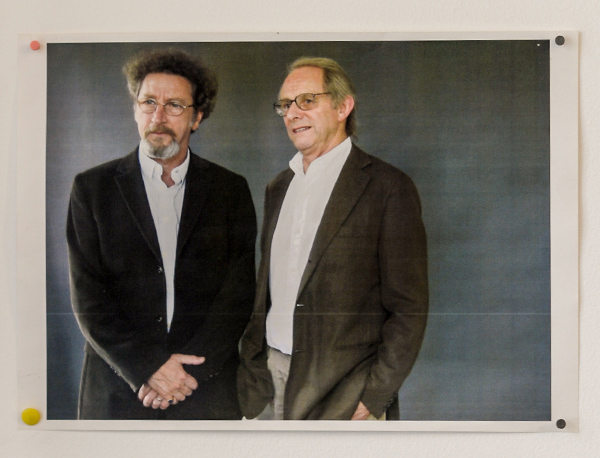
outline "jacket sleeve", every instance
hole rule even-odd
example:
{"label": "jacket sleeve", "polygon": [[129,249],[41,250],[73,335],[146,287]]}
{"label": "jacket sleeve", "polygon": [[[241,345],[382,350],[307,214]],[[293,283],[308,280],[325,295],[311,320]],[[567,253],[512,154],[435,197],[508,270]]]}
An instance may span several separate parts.
{"label": "jacket sleeve", "polygon": [[136,391],[155,372],[169,359],[170,355],[150,337],[150,333],[142,333],[139,329],[124,312],[126,298],[115,294],[112,287],[115,280],[114,275],[106,268],[103,258],[101,230],[98,225],[99,215],[94,203],[98,194],[83,176],[79,175],[74,180],[69,205],[67,223],[67,239],[69,258],[71,297],[74,313],[86,341],[101,358]]}
{"label": "jacket sleeve", "polygon": [[416,188],[410,179],[404,175],[404,179],[394,185],[388,196],[379,231],[379,263],[381,298],[382,305],[389,315],[382,328],[382,340],[365,386],[361,400],[373,415],[378,418],[387,410],[394,401],[401,385],[409,374],[416,359],[423,339],[426,325],[428,308],[428,288],[426,234],[421,216],[421,206]]}

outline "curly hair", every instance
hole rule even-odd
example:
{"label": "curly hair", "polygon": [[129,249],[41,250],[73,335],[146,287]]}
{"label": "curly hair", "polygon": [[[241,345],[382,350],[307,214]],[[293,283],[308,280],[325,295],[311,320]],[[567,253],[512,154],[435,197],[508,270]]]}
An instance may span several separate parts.
{"label": "curly hair", "polygon": [[[356,92],[352,82],[342,67],[335,61],[329,58],[319,57],[300,57],[288,66],[288,74],[297,69],[303,67],[315,67],[323,69],[323,82],[325,91],[330,93],[331,98],[335,107],[339,106],[347,96],[351,96],[356,102]],[[356,113],[356,103],[355,106],[347,118],[345,127],[346,133],[350,137],[356,137],[358,124]]]}
{"label": "curly hair", "polygon": [[198,112],[203,113],[203,120],[208,118],[215,105],[218,88],[218,83],[215,74],[203,64],[200,60],[181,50],[173,49],[156,49],[139,53],[124,65],[123,72],[127,79],[128,89],[133,101],[137,100],[140,88],[146,76],[152,73],[163,73],[181,76],[187,79],[191,84],[194,109],[194,116]]}

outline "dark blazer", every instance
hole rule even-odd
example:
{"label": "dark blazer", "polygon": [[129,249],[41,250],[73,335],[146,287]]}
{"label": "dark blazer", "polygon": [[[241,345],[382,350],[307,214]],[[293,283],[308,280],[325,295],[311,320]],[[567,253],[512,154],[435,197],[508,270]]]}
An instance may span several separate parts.
{"label": "dark blazer", "polygon": [[[170,333],[166,327],[166,284],[158,240],[142,177],[137,150],[125,157],[93,168],[76,176],[72,188],[67,225],[72,303],[76,318],[86,339],[85,354],[80,390],[79,419],[240,419],[234,376],[239,362],[238,344],[251,312],[255,289],[255,253],[256,220],[251,196],[245,179],[217,165],[191,154],[178,236],[174,286],[175,290],[175,307]],[[207,357],[204,365],[184,367],[199,383],[199,388],[183,402],[162,411],[144,407],[137,398],[137,390],[175,353],[189,354]]]}
{"label": "dark blazer", "polygon": [[[333,190],[317,232],[299,288],[294,318],[293,352],[284,403],[284,419],[349,419],[361,400],[375,417],[381,416],[396,400],[398,390],[409,373],[417,356],[423,337],[427,318],[428,296],[426,240],[417,190],[408,175],[353,146]],[[254,312],[242,340],[242,361],[238,376],[238,388],[242,411],[247,418],[253,418],[261,412],[273,395],[272,381],[266,363],[265,320],[270,307],[269,286],[269,268],[272,238],[287,189],[294,173],[288,168],[267,185],[261,244],[262,253]]]}

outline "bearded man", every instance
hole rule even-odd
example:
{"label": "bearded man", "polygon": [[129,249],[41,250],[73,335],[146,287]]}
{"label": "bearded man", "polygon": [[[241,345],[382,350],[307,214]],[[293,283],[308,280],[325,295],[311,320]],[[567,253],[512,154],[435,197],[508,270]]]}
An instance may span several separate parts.
{"label": "bearded man", "polygon": [[241,419],[236,390],[236,372],[239,362],[238,343],[251,312],[255,289],[255,250],[256,224],[254,208],[246,179],[193,154],[188,147],[191,135],[213,110],[218,83],[212,72],[188,54],[177,50],[156,50],[136,56],[124,66],[140,139],[139,147],[124,157],[92,168],[75,177],[71,194],[67,225],[72,305],[86,343],[80,390],[78,418],[86,419]]}

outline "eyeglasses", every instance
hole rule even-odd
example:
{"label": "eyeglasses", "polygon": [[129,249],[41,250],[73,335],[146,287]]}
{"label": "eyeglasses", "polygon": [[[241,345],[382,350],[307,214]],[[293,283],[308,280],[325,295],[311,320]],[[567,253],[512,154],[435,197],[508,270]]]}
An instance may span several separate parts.
{"label": "eyeglasses", "polygon": [[153,99],[147,99],[145,100],[138,100],[137,103],[143,113],[154,113],[157,109],[159,105],[163,105],[166,114],[173,116],[178,116],[182,114],[184,110],[190,107],[192,107],[195,105],[183,105],[179,103],[175,102],[160,103]]}
{"label": "eyeglasses", "polygon": [[296,103],[299,109],[304,111],[308,111],[316,107],[317,103],[315,98],[320,95],[330,94],[330,92],[312,94],[314,93],[305,93],[298,95],[294,100],[286,99],[282,99],[274,103],[274,108],[277,114],[282,117],[286,116],[288,111],[291,107],[292,103]]}

